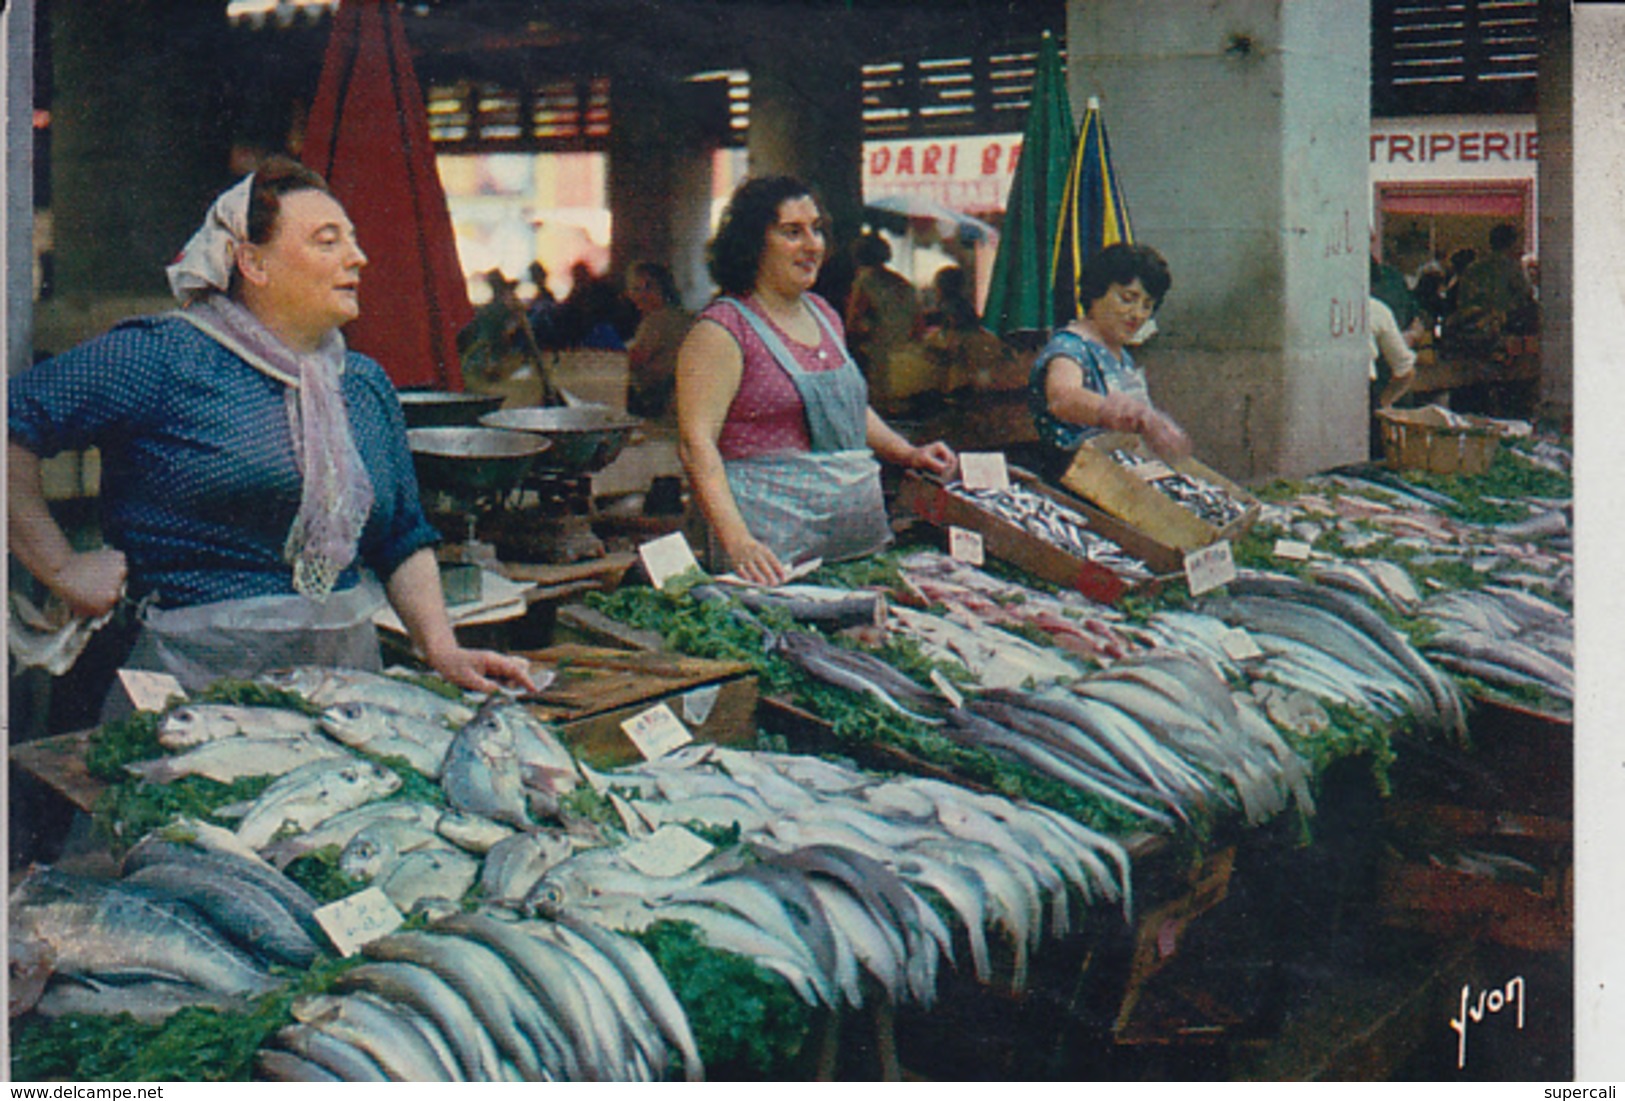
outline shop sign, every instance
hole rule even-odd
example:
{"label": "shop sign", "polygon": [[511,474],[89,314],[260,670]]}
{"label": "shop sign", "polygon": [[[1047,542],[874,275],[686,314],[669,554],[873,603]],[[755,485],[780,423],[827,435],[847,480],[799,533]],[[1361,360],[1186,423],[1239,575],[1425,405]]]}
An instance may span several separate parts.
{"label": "shop sign", "polygon": [[1006,134],[975,137],[868,140],[864,145],[863,194],[868,198],[896,195],[914,195],[966,212],[1001,210],[1007,198],[1022,145],[1022,134]]}
{"label": "shop sign", "polygon": [[1368,146],[1372,181],[1535,178],[1539,152],[1539,138],[1533,115],[1415,117],[1374,120]]}

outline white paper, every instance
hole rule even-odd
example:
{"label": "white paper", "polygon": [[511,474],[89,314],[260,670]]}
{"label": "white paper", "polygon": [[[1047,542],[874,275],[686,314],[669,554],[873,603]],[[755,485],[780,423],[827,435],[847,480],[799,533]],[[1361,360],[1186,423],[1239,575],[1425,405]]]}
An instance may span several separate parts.
{"label": "white paper", "polygon": [[1227,540],[1221,540],[1213,544],[1185,554],[1184,559],[1185,574],[1191,595],[1198,595],[1227,583],[1237,577],[1230,544]]}
{"label": "white paper", "polygon": [[1135,465],[1129,468],[1136,476],[1148,483],[1170,477],[1175,475],[1176,471],[1165,463],[1157,460],[1154,460]]}
{"label": "white paper", "polygon": [[692,741],[692,736],[666,703],[660,703],[621,723],[622,728],[634,745],[645,758],[652,760],[662,756]]}
{"label": "white paper", "polygon": [[951,558],[978,567],[984,565],[985,559],[983,540],[981,534],[972,530],[950,525],[949,530],[949,550]]}
{"label": "white paper", "polygon": [[[482,566],[481,575],[481,599],[447,609],[453,626],[469,626],[510,620],[524,615],[526,610],[524,596],[538,586],[530,583],[516,582]],[[409,634],[392,605],[386,604],[372,618],[376,627],[403,636]]]}
{"label": "white paper", "polygon": [[187,694],[179,681],[171,674],[144,670],[122,669],[117,674],[125,693],[138,711],[163,712],[171,698],[187,699]]}
{"label": "white paper", "polygon": [[403,923],[404,917],[383,891],[376,887],[368,887],[352,895],[316,909],[312,915],[343,956],[352,956],[366,944],[391,933]]}
{"label": "white paper", "polygon": [[1001,452],[962,452],[958,455],[961,481],[968,490],[1006,490],[1010,485],[1006,456]]}
{"label": "white paper", "polygon": [[684,827],[673,825],[664,825],[648,837],[625,847],[622,853],[627,862],[647,876],[668,877],[689,871],[713,852],[714,847]]}
{"label": "white paper", "polygon": [[672,579],[692,570],[700,570],[699,565],[683,532],[677,531],[650,541],[639,546],[638,553],[653,586],[661,590]]}
{"label": "white paper", "polygon": [[[788,567],[784,580],[779,584],[787,585],[812,572],[820,567],[823,563],[822,557],[814,557]],[[754,583],[746,580],[735,573],[729,572],[714,578],[717,582],[744,586],[757,587]]]}
{"label": "white paper", "polygon": [[1309,559],[1312,553],[1312,547],[1309,543],[1295,540],[1277,539],[1273,549],[1273,555],[1277,558],[1300,561],[1305,561]]}
{"label": "white paper", "polygon": [[707,721],[720,695],[722,685],[716,684],[699,687],[683,694],[681,698],[682,718],[690,727],[701,727]]}
{"label": "white paper", "polygon": [[1263,656],[1264,652],[1248,632],[1241,628],[1232,628],[1219,637],[1221,647],[1229,657],[1236,661],[1247,661]]}

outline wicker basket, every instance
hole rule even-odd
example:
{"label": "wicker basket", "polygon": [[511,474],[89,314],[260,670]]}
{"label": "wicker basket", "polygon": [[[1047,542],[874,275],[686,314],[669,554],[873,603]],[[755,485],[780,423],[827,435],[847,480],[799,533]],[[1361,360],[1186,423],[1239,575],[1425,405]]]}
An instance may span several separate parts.
{"label": "wicker basket", "polygon": [[1487,471],[1500,444],[1501,433],[1491,422],[1483,418],[1451,413],[1436,406],[1416,410],[1380,409],[1376,413],[1380,423],[1386,463],[1390,468],[1421,470],[1438,474],[1478,475]]}

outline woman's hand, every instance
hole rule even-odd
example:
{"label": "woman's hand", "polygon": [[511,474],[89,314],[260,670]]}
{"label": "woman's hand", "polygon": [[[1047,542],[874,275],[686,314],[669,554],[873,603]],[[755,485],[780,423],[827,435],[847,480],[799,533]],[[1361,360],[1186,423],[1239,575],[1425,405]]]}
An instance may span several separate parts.
{"label": "woman's hand", "polygon": [[438,675],[464,689],[486,692],[498,690],[502,682],[534,693],[539,689],[530,676],[530,663],[525,659],[481,649],[468,649],[457,645],[443,652],[427,656],[427,660]]}
{"label": "woman's hand", "polygon": [[752,536],[746,535],[732,543],[725,543],[724,547],[736,573],[745,580],[757,585],[770,586],[780,584],[788,575],[788,570],[771,549]]}
{"label": "woman's hand", "polygon": [[1107,430],[1145,435],[1156,415],[1146,404],[1120,392],[1110,392],[1099,399],[1099,426]]}
{"label": "woman's hand", "polygon": [[957,456],[944,441],[939,440],[923,446],[914,447],[907,464],[911,468],[923,470],[943,478],[949,478],[957,466]]}
{"label": "woman's hand", "polygon": [[1178,461],[1191,457],[1192,443],[1187,434],[1173,421],[1165,415],[1152,411],[1144,430],[1143,437],[1147,443],[1158,456],[1169,461]]}
{"label": "woman's hand", "polygon": [[58,571],[43,579],[50,591],[62,599],[76,617],[94,619],[112,610],[123,593],[128,573],[126,558],[122,552],[108,547],[92,551],[74,553]]}

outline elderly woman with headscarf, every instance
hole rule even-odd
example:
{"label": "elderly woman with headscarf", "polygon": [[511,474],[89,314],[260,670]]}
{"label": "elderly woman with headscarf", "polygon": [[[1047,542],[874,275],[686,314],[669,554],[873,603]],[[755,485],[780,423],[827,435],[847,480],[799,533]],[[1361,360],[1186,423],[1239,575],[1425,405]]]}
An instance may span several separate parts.
{"label": "elderly woman with headscarf", "polygon": [[[359,315],[358,289],[366,260],[346,214],[318,173],[278,156],[221,195],[168,274],[180,310],[131,320],[12,379],[8,395],[9,549],[29,571],[78,616],[99,617],[125,598],[145,608],[129,667],[171,672],[191,691],[223,676],[244,677],[297,663],[379,669],[380,657],[372,618],[387,596],[427,664],[466,689],[490,690],[498,679],[530,685],[524,661],[460,645],[449,622],[432,547],[439,538],[422,511],[395,387],[375,361],[346,350],[339,327]],[[43,499],[39,461],[62,451],[92,446],[102,451],[102,549],[75,550]]]}

